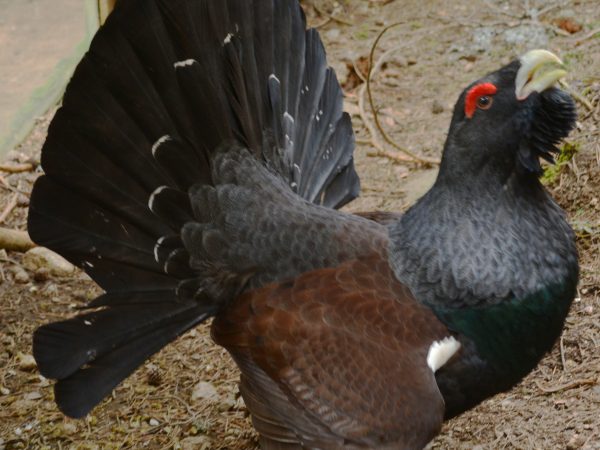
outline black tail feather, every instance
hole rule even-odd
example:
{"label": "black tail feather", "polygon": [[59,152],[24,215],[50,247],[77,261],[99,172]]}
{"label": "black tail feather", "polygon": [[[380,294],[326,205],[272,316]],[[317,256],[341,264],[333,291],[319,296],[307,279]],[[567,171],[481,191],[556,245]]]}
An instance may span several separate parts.
{"label": "black tail feather", "polygon": [[[187,308],[173,308],[168,319],[157,321],[145,328],[144,333],[137,335],[130,333],[127,340],[122,345],[114,347],[108,352],[90,361],[82,368],[65,377],[53,377],[59,379],[55,387],[55,399],[62,412],[71,417],[79,418],[84,416],[107,395],[125,378],[147,359],[181,334],[210,316],[213,312],[202,312],[197,306],[187,305]],[[44,344],[38,344],[38,352],[45,354],[53,350],[46,344],[48,337],[41,327],[33,338]],[[129,320],[132,326],[138,322],[140,308],[136,308]],[[43,373],[44,363],[38,362]],[[58,364],[64,364],[64,360],[57,359]]]}
{"label": "black tail feather", "polygon": [[183,312],[188,312],[198,306],[193,303],[181,303],[173,299],[172,301],[150,302],[140,309],[139,304],[117,306],[86,313],[65,321],[52,323],[39,328],[34,334],[34,351],[41,373],[48,378],[62,379],[68,377],[82,366],[90,363],[132,340],[147,333],[151,330],[164,325]]}
{"label": "black tail feather", "polygon": [[[202,267],[215,275],[213,280],[198,279],[198,261],[191,261],[180,234],[191,216],[210,222],[219,211],[200,210],[216,193],[212,186],[215,149],[225,141],[236,140],[280,178],[276,181],[286,193],[264,193],[282,200],[293,191],[311,202],[337,208],[358,196],[359,182],[351,159],[354,143],[348,115],[342,112],[342,92],[332,71],[327,68],[324,49],[316,30],[305,30],[304,14],[295,0],[130,0],[117,3],[116,10],[98,33],[68,87],[63,104],[52,123],[42,153],[42,165],[46,174],[35,183],[30,205],[29,231],[34,241],[56,251],[86,271],[107,292],[88,306],[102,309],[40,328],[34,336],[34,355],[43,374],[60,380],[55,389],[58,404],[67,415],[81,417],[147,358],[190,327],[217,312],[216,300],[236,296],[251,272],[251,261],[244,273],[219,272],[219,267]],[[202,230],[207,251],[217,252],[210,230]],[[246,164],[244,158],[229,157],[230,164]],[[247,182],[262,183],[258,175]]]}
{"label": "black tail feather", "polygon": [[[171,230],[164,226],[157,227],[154,231],[148,229],[149,225],[157,223],[149,211],[132,223],[113,212],[89,201],[77,193],[63,187],[46,178],[42,178],[36,184],[30,201],[36,206],[31,209],[29,217],[29,231],[35,240],[65,256],[87,272],[103,288],[110,291],[126,289],[128,285],[132,287],[141,282],[144,287],[152,286],[161,287],[172,283],[155,260],[153,249],[157,234],[171,234]],[[130,204],[121,205],[115,203],[113,207],[117,209]],[[135,275],[146,274],[144,281]],[[144,217],[149,218],[149,223],[144,225]]]}

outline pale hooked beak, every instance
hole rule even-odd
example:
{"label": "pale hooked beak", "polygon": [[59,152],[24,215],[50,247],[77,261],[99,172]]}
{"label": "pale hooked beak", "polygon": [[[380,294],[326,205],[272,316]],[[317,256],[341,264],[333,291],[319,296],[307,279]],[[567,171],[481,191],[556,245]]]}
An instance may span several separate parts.
{"label": "pale hooked beak", "polygon": [[566,68],[560,59],[554,54],[546,50],[537,49],[529,51],[520,58],[521,66],[517,74],[515,84],[515,91],[517,99],[521,101],[527,98],[532,92],[542,92],[555,84],[561,78],[567,74]]}

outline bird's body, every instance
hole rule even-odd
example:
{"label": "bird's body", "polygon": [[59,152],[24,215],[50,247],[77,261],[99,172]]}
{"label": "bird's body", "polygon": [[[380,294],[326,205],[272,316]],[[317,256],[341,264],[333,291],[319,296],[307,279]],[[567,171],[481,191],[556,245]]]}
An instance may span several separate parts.
{"label": "bird's body", "polygon": [[515,384],[533,368],[558,337],[574,295],[578,271],[573,235],[562,212],[538,181],[539,162],[574,125],[574,105],[568,96],[552,86],[560,72],[537,73],[540,66],[559,61],[547,52],[533,52],[469,86],[457,102],[435,187],[402,216],[388,213],[351,214],[334,210],[356,197],[359,186],[352,160],[353,136],[348,115],[342,112],[342,94],[315,30],[305,30],[304,16],[295,0],[130,0],[120,3],[77,70],[51,128],[41,158],[46,175],[35,184],[28,227],[33,238],[79,264],[105,291],[83,315],[39,328],[34,337],[34,354],[43,375],[59,380],[55,389],[58,406],[69,416],[82,417],[149,356],[193,326],[213,316],[212,338],[228,350],[241,370],[241,391],[265,449],[415,449],[424,447],[439,431],[442,421]]}

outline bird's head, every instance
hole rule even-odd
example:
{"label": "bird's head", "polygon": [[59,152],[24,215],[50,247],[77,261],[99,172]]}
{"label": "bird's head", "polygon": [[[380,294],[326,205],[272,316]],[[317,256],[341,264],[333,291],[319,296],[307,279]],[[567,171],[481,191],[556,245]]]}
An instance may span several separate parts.
{"label": "bird's head", "polygon": [[441,173],[446,177],[455,179],[478,173],[487,175],[496,174],[503,178],[515,172],[534,178],[542,173],[539,158],[553,162],[552,154],[558,151],[555,145],[574,128],[576,117],[576,107],[570,95],[555,86],[558,80],[566,74],[565,66],[557,56],[547,50],[532,50],[504,67],[487,75],[471,84],[463,91],[456,104],[444,152]]}

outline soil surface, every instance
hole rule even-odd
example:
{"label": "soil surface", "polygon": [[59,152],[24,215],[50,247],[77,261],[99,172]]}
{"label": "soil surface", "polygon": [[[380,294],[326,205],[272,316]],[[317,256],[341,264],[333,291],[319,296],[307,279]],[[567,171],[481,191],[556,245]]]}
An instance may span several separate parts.
{"label": "soil surface", "polygon": [[[582,281],[560,342],[533,372],[513,390],[493,398],[445,425],[441,434],[429,445],[435,449],[600,449],[600,13],[597,1],[486,1],[346,0],[335,3],[329,0],[304,1],[309,23],[320,28],[330,59],[346,89],[346,109],[352,114],[358,140],[356,159],[363,186],[361,197],[350,205],[349,210],[403,210],[424,192],[435,177],[435,164],[428,167],[410,161],[381,137],[370,134],[374,121],[359,73],[366,69],[369,52],[377,35],[385,26],[401,22],[384,36],[374,56],[378,64],[372,86],[381,125],[395,142],[424,158],[439,159],[454,102],[464,86],[531,48],[545,47],[560,55],[571,69],[567,82],[578,95],[579,121],[568,141],[578,149],[574,157],[547,175],[548,187],[566,211],[578,235]],[[31,361],[31,332],[42,323],[67,317],[100,292],[83,273],[63,278],[23,268],[21,252],[0,252],[0,449],[136,449],[256,449],[256,438],[237,388],[238,371],[224,350],[212,344],[206,324],[190,332],[149,360],[83,421],[64,418],[54,405],[51,383],[39,375]],[[25,229],[29,190],[41,169],[37,170],[15,174],[0,172],[0,226]],[[51,115],[41,118],[30,138],[9,155],[9,164],[37,161]]]}

